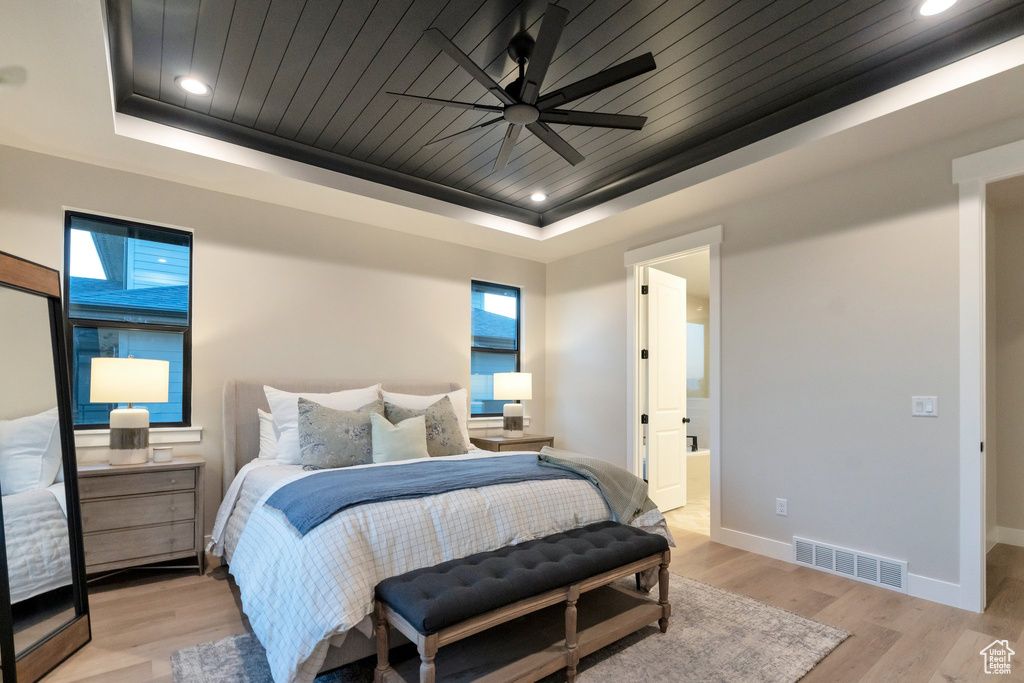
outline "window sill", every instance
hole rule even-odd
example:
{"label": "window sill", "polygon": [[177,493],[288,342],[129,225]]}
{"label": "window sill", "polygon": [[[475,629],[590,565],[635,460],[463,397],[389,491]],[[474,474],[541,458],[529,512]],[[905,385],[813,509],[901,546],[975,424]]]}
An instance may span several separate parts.
{"label": "window sill", "polygon": [[[201,442],[202,436],[202,426],[192,426],[190,427],[158,427],[150,429],[150,445],[193,443]],[[109,447],[109,429],[75,430],[75,442],[77,448]]]}
{"label": "window sill", "polygon": [[[470,430],[503,428],[503,417],[499,416],[491,416],[487,417],[470,417],[468,426]],[[530,426],[531,420],[530,416],[524,416],[524,426]]]}

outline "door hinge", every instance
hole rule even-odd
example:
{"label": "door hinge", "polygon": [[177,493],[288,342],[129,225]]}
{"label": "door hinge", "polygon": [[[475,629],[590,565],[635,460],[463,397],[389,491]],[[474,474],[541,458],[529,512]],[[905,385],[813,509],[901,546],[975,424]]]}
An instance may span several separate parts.
{"label": "door hinge", "polygon": [[641,295],[647,295],[648,293],[648,285],[642,285],[641,288]]}
{"label": "door hinge", "polygon": [[648,424],[649,420],[648,415],[646,414],[642,414],[640,420],[642,425],[643,424]]}
{"label": "door hinge", "polygon": [[981,442],[981,449],[980,449],[983,454],[984,451],[984,442]]}
{"label": "door hinge", "polygon": [[649,358],[649,353],[647,349],[643,349],[641,350],[641,354],[640,356],[642,360],[645,360]]}

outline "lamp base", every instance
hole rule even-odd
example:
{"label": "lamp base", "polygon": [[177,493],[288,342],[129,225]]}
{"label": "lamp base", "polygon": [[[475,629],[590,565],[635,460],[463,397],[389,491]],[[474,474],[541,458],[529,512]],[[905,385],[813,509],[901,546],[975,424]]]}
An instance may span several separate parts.
{"label": "lamp base", "polygon": [[523,404],[519,403],[506,403],[503,408],[503,436],[510,438],[519,438],[523,436],[524,410]]}
{"label": "lamp base", "polygon": [[128,465],[143,464],[149,461],[150,457],[149,436],[149,411],[143,408],[114,409],[110,415],[110,447],[109,464],[114,465]]}

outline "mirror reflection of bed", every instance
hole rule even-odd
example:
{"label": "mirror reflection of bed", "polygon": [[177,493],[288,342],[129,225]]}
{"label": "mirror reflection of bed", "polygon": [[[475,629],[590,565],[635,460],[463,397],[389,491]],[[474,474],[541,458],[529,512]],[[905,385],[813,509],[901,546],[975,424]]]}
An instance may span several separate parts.
{"label": "mirror reflection of bed", "polygon": [[61,465],[62,455],[51,332],[47,298],[0,286],[0,310],[6,323],[0,332],[0,487],[13,619],[15,652],[19,655],[75,617],[71,559],[64,479]]}

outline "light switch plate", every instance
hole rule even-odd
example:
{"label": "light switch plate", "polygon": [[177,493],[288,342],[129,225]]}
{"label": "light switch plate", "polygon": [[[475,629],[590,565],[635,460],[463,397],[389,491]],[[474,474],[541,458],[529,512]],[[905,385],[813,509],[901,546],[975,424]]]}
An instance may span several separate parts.
{"label": "light switch plate", "polygon": [[938,417],[938,398],[935,396],[912,396],[912,416],[919,417]]}

